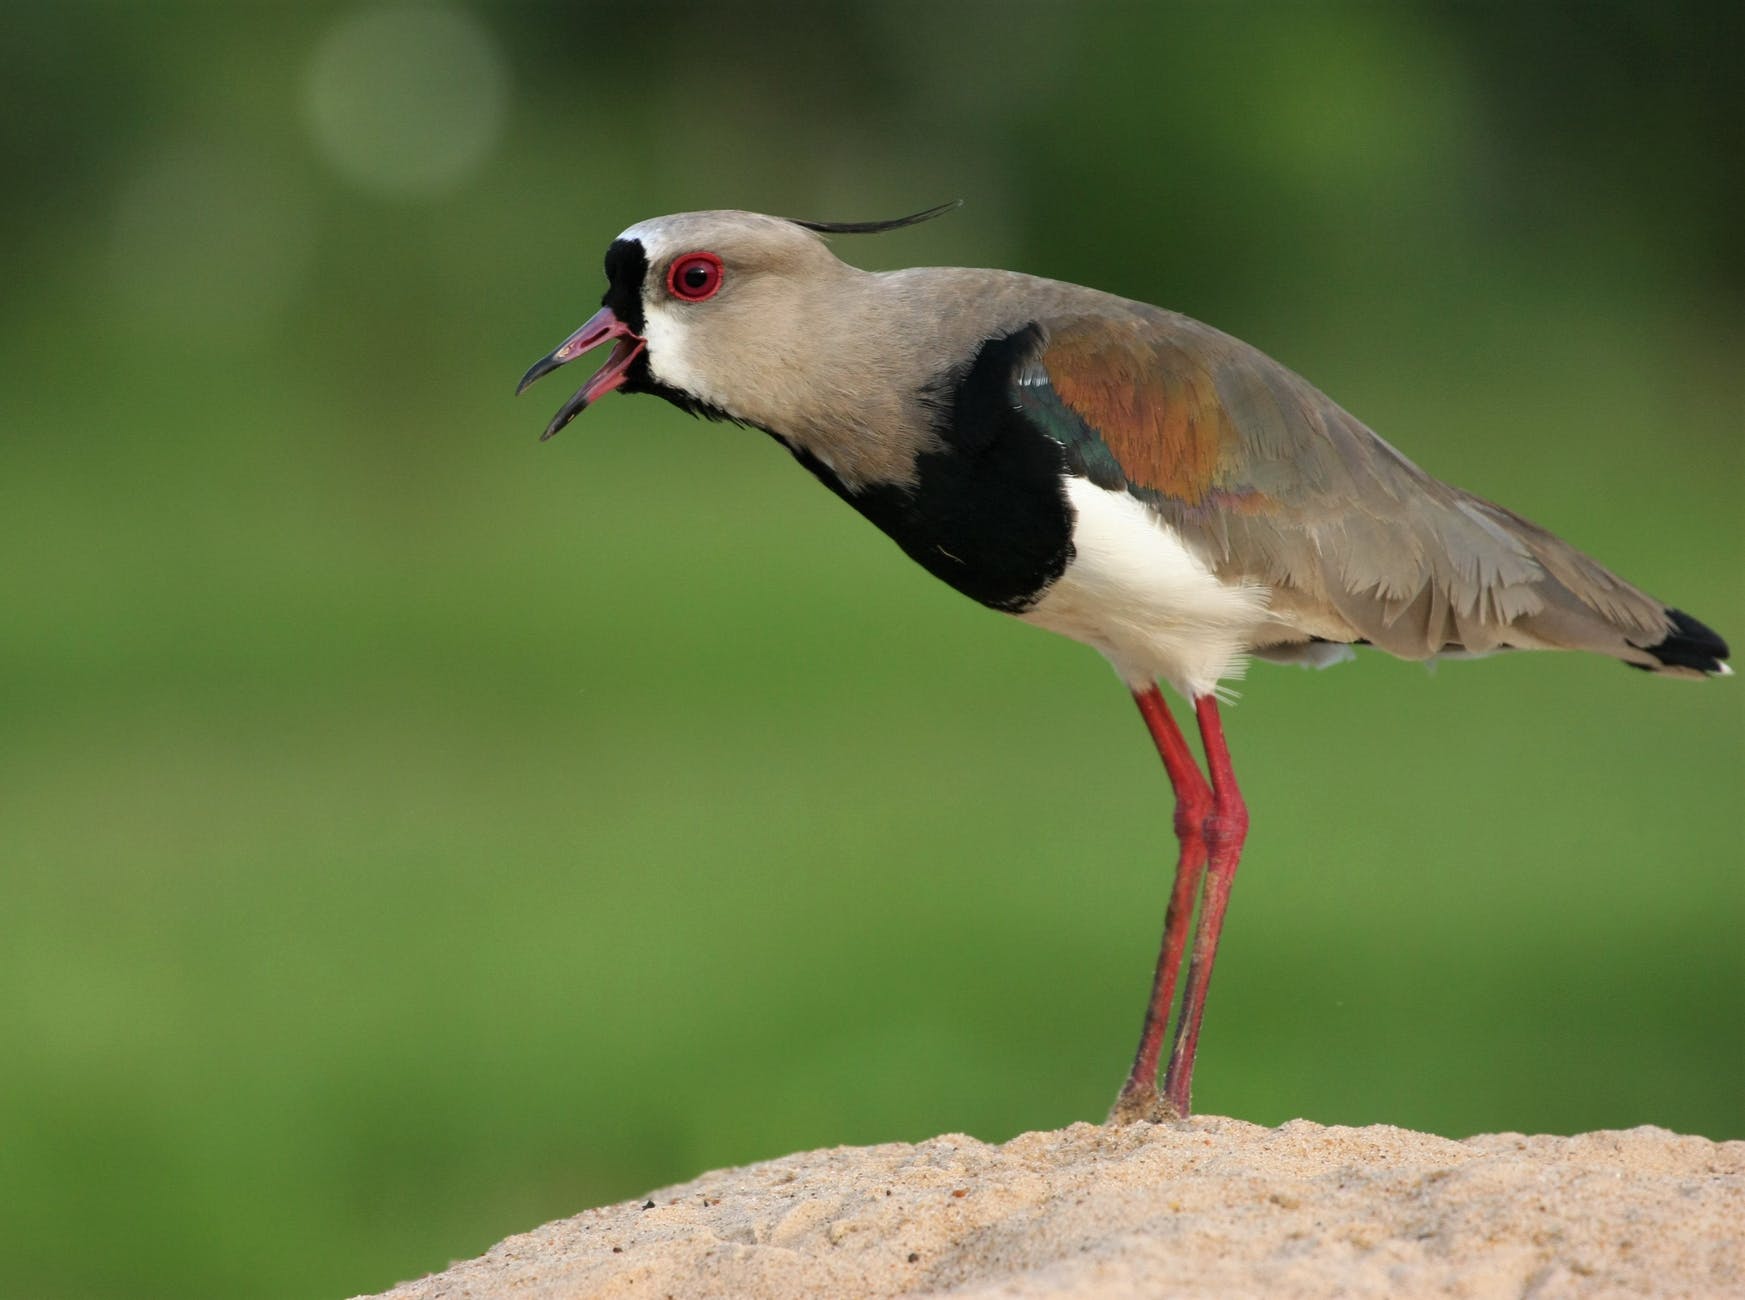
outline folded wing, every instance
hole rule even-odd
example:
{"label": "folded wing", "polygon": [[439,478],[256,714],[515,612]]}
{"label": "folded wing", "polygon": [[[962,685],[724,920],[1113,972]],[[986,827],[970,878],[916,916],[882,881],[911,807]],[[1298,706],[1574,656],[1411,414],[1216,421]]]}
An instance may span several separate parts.
{"label": "folded wing", "polygon": [[1013,401],[1066,450],[1070,467],[1105,488],[1126,491],[1145,502],[1224,579],[1259,583],[1271,589],[1271,646],[1317,641],[1364,641],[1409,659],[1456,650],[1480,653],[1510,646],[1591,650],[1661,671],[1681,669],[1651,652],[1679,633],[1675,612],[1538,526],[1505,509],[1432,478],[1297,375],[1246,344],[1186,317],[1134,304],[1127,310],[1038,321],[1035,346],[1013,376]]}

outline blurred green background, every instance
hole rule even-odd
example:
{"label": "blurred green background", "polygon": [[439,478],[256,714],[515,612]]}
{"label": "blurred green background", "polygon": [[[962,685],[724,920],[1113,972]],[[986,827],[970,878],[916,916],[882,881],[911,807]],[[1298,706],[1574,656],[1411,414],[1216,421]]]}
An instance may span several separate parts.
{"label": "blurred green background", "polygon": [[[595,308],[605,244],[639,217],[703,206],[863,220],[965,197],[949,220],[838,248],[860,265],[1003,264],[1177,307],[1249,339],[1307,375],[1432,471],[1529,514],[1734,638],[1745,639],[1741,12],[1736,4],[699,6],[12,5],[0,49],[6,272],[0,319],[0,1105],[0,1293],[22,1296],[329,1296],[382,1288],[538,1223],[734,1161],[959,1130],[990,1140],[1103,1115],[1129,1059],[1157,940],[1172,850],[1167,787],[1130,703],[1093,653],[986,613],[933,582],[756,433],[694,422],[653,399],[610,398],[547,446],[534,439],[568,388],[511,400],[515,378]],[[1199,1108],[1258,1121],[1386,1122],[1450,1133],[1653,1125],[1745,1137],[1745,697],[1738,683],[1683,684],[1563,655],[1422,668],[1369,656],[1323,675],[1256,665],[1227,724],[1255,818],[1203,1042]]]}

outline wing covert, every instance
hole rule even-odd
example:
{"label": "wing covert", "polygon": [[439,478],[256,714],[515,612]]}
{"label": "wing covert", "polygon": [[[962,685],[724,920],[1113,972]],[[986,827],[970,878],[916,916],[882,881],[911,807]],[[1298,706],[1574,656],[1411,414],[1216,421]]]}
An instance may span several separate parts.
{"label": "wing covert", "polygon": [[1032,422],[1063,446],[1072,469],[1105,489],[1127,491],[1145,502],[1223,578],[1267,585],[1279,630],[1339,640],[1366,640],[1403,657],[1424,658],[1454,647],[1480,652],[1511,644],[1563,646],[1620,654],[1661,640],[1669,626],[1662,606],[1551,534],[1510,512],[1434,479],[1293,372],[1229,335],[1177,314],[1127,303],[1128,310],[1040,320],[1040,344],[1014,375],[1013,400]]}

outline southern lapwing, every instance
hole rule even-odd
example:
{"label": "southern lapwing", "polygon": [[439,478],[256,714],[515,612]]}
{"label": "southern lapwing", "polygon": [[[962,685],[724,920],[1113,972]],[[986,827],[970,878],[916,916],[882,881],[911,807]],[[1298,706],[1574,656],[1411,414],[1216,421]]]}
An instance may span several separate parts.
{"label": "southern lapwing", "polygon": [[[760,428],[932,574],[983,605],[1084,642],[1105,654],[1133,694],[1173,785],[1180,854],[1139,1048],[1111,1119],[1186,1116],[1207,987],[1248,820],[1221,730],[1218,690],[1252,655],[1283,662],[1326,664],[1365,644],[1409,660],[1523,649],[1589,650],[1665,676],[1729,675],[1727,645],[1708,626],[1648,595],[1525,518],[1432,478],[1300,377],[1239,340],[1184,316],[1087,288],[995,269],[929,268],[870,274],[837,260],[822,236],[890,231],[944,213],[951,204],[892,222],[810,223],[738,211],[694,212],[639,221],[609,245],[602,310],[525,374],[520,388],[609,341],[608,359],[550,421],[547,438],[610,391],[656,394],[692,414]],[[1192,703],[1206,757],[1203,775],[1157,686],[1161,680]],[[1197,900],[1199,915],[1162,1095],[1156,1086],[1160,1053]]]}

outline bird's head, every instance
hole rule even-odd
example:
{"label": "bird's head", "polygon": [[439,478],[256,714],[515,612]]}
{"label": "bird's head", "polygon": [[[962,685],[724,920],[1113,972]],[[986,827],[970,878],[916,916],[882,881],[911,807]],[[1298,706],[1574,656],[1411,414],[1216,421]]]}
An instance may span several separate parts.
{"label": "bird's head", "polygon": [[608,285],[600,310],[557,348],[528,368],[517,393],[548,373],[609,342],[612,350],[594,375],[564,403],[541,437],[549,439],[599,397],[615,390],[656,393],[685,408],[755,422],[763,397],[791,380],[790,356],[803,355],[812,322],[828,317],[842,298],[853,295],[853,278],[864,274],[836,259],[819,235],[834,233],[874,233],[922,222],[958,206],[955,202],[895,220],[861,223],[808,222],[739,211],[704,211],[654,218],[629,227],[608,247],[604,264]]}

